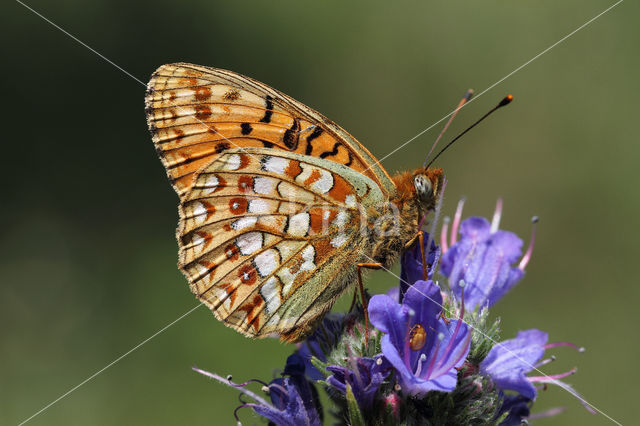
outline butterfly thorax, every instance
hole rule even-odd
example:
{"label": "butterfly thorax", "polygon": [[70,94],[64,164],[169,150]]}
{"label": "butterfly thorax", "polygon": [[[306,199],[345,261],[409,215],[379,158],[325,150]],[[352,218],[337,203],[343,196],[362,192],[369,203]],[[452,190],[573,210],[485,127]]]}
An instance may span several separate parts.
{"label": "butterfly thorax", "polygon": [[387,205],[377,209],[377,218],[371,229],[372,256],[374,260],[381,263],[386,267],[390,267],[401,253],[407,243],[416,236],[419,230],[419,223],[424,215],[435,208],[436,201],[440,193],[444,177],[441,169],[419,169],[412,172],[399,173],[392,178],[397,188],[397,192]]}

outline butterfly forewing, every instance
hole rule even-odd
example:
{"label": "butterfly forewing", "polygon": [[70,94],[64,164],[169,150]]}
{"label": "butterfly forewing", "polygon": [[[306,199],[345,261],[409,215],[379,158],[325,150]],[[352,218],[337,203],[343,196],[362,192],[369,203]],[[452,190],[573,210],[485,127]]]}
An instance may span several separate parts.
{"label": "butterfly forewing", "polygon": [[389,176],[370,153],[356,140],[344,130],[320,114],[280,92],[254,80],[229,71],[182,63],[162,65],[153,75],[148,85],[146,100],[148,122],[155,145],[175,189],[182,199],[188,194],[194,181],[194,175],[220,154],[232,148],[265,147],[312,156],[347,166],[366,175],[378,185],[383,193],[391,194],[395,188]]}
{"label": "butterfly forewing", "polygon": [[361,211],[384,201],[383,192],[371,179],[345,166],[326,160],[265,148],[229,149],[216,156],[212,162],[198,173],[189,192],[181,203],[178,236],[180,247],[180,267],[188,278],[193,292],[226,324],[247,335],[255,337],[277,334],[288,340],[296,340],[304,335],[346,288],[355,271],[355,262],[359,251]]}

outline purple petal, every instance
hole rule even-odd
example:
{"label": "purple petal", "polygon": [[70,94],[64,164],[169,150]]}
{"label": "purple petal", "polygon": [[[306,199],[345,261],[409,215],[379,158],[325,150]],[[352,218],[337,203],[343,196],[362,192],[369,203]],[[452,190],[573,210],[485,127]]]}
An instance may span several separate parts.
{"label": "purple petal", "polygon": [[513,390],[530,399],[535,399],[536,395],[535,387],[527,379],[526,375],[544,355],[544,346],[548,339],[547,333],[534,329],[522,331],[514,338],[495,345],[480,365],[481,372],[490,376],[500,389]]}
{"label": "purple petal", "polygon": [[477,241],[481,241],[489,237],[490,233],[491,226],[488,220],[484,218],[480,217],[470,217],[462,222],[460,228],[460,234],[462,238],[470,239]]}
{"label": "purple petal", "polygon": [[548,340],[548,334],[542,331],[534,329],[524,331],[520,331],[515,338],[504,341],[495,345],[480,365],[483,369],[494,371],[502,369],[520,369],[526,372],[531,371],[537,362],[541,359],[544,354],[544,346]]}
{"label": "purple petal", "polygon": [[259,415],[268,419],[272,422],[277,425],[288,426],[296,426],[295,419],[291,416],[285,411],[281,411],[277,410],[270,406],[249,403],[245,405],[250,407]]}
{"label": "purple petal", "polygon": [[397,347],[391,342],[389,335],[384,335],[381,340],[381,348],[384,356],[394,368],[400,376],[399,378],[400,384],[404,392],[407,384],[411,384],[417,380],[413,373],[409,368],[398,351]]}
{"label": "purple petal", "polygon": [[396,302],[390,297],[386,295],[374,295],[370,300],[368,306],[368,311],[370,322],[381,331],[387,334],[394,346],[403,347],[407,331],[408,312],[406,308]]}
{"label": "purple petal", "polygon": [[423,281],[421,280],[414,283],[407,291],[402,304],[413,310],[415,314],[411,319],[412,323],[422,324],[426,325],[432,323],[440,314],[442,310],[442,296],[439,287],[432,281]]}
{"label": "purple petal", "polygon": [[391,373],[392,366],[386,360],[382,355],[375,358],[358,358],[352,359],[352,369],[338,366],[330,366],[326,369],[333,374],[327,379],[327,383],[343,393],[347,392],[347,385],[349,385],[357,401],[359,406],[363,412],[369,411],[373,405],[375,395],[386,377]]}
{"label": "purple petal", "polygon": [[341,378],[335,375],[334,375],[327,377],[326,381],[329,385],[334,387],[340,391],[342,393],[346,393],[346,381],[344,377],[344,376]]}
{"label": "purple petal", "polygon": [[434,371],[430,374],[433,378],[453,371],[458,372],[454,369],[463,365],[470,348],[471,333],[467,324],[460,320],[450,320],[448,326],[442,321],[438,323],[438,332],[445,336],[441,343]]}
{"label": "purple petal", "polygon": [[400,287],[393,287],[387,291],[386,294],[387,295],[393,299],[396,303],[400,303]]}

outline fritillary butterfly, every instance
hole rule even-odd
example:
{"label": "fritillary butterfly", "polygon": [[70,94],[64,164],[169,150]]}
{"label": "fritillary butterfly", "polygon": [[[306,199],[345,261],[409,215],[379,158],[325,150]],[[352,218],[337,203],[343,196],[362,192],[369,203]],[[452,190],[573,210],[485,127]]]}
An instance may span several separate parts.
{"label": "fritillary butterfly", "polygon": [[247,336],[259,338],[275,334],[285,341],[300,341],[311,332],[340,295],[352,287],[362,265],[389,267],[416,233],[420,218],[434,207],[444,179],[441,169],[420,168],[391,177],[364,146],[339,126],[312,109],[261,83],[233,72],[183,63],[162,65],[151,77],[146,96],[147,119],[155,146],[172,184],[180,198],[178,231],[179,266],[189,281],[192,292],[211,309],[218,319]]}

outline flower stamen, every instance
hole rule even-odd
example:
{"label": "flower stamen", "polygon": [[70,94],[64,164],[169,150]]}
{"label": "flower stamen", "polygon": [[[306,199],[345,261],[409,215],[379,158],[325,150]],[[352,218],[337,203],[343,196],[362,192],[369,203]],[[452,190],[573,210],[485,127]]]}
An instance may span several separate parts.
{"label": "flower stamen", "polygon": [[539,219],[536,215],[532,219],[532,232],[531,237],[528,248],[526,252],[518,266],[518,267],[522,272],[530,261],[534,246],[535,242],[536,230]]}
{"label": "flower stamen", "polygon": [[236,425],[238,426],[242,426],[241,420],[240,422],[237,412],[242,408],[249,407],[252,405],[248,404],[243,404],[239,406],[234,410],[234,416],[236,420]]}
{"label": "flower stamen", "polygon": [[423,353],[424,354],[421,354],[417,363],[417,367],[415,373],[413,374],[417,377],[420,377],[421,369],[422,369],[422,365],[426,360],[427,356]]}
{"label": "flower stamen", "polygon": [[463,206],[464,208],[465,199],[463,196],[458,203],[454,217],[451,231],[450,242],[451,246],[455,244],[457,240],[458,229],[461,221]]}
{"label": "flower stamen", "polygon": [[[449,343],[446,348],[441,362],[439,363],[438,368],[442,367],[445,361],[445,360],[449,358],[451,352],[456,344],[456,339],[460,331],[463,321],[465,309],[464,306],[464,281],[462,281],[461,303],[461,307],[458,322],[457,320],[456,326],[453,333],[450,338]],[[439,338],[443,334],[439,334]]]}
{"label": "flower stamen", "polygon": [[268,385],[269,391],[272,387],[273,388],[283,393],[283,394],[287,394],[287,392],[286,388],[278,384],[274,383]]}
{"label": "flower stamen", "polygon": [[557,374],[555,375],[539,376],[527,377],[528,380],[533,383],[538,382],[547,382],[547,383],[551,380],[556,380],[561,379],[574,374],[577,372],[577,368],[572,368],[572,369],[566,372]]}
{"label": "flower stamen", "polygon": [[535,366],[536,369],[547,364],[556,360],[556,356],[554,355],[549,358],[545,359],[541,361],[537,364]]}
{"label": "flower stamen", "polygon": [[581,353],[585,352],[585,348],[583,347],[579,347],[576,345],[572,343],[568,342],[557,342],[553,343],[550,343],[543,346],[544,350],[552,348],[565,346],[570,347]]}
{"label": "flower stamen", "polygon": [[[432,359],[430,363],[429,364],[425,377],[431,377],[431,374],[433,371],[437,360],[441,342],[443,341],[445,337],[443,333],[439,333],[437,337],[438,338],[438,342],[436,344],[435,348],[432,353]],[[446,360],[446,356],[442,358]]]}
{"label": "flower stamen", "polygon": [[498,231],[501,218],[501,216],[503,208],[503,202],[502,198],[498,198],[496,205],[496,209],[495,209],[491,224],[490,231],[492,234]]}
{"label": "flower stamen", "polygon": [[440,238],[442,254],[446,253],[448,250],[448,246],[447,239],[448,229],[451,219],[447,216],[443,218],[443,224],[441,230]]}

